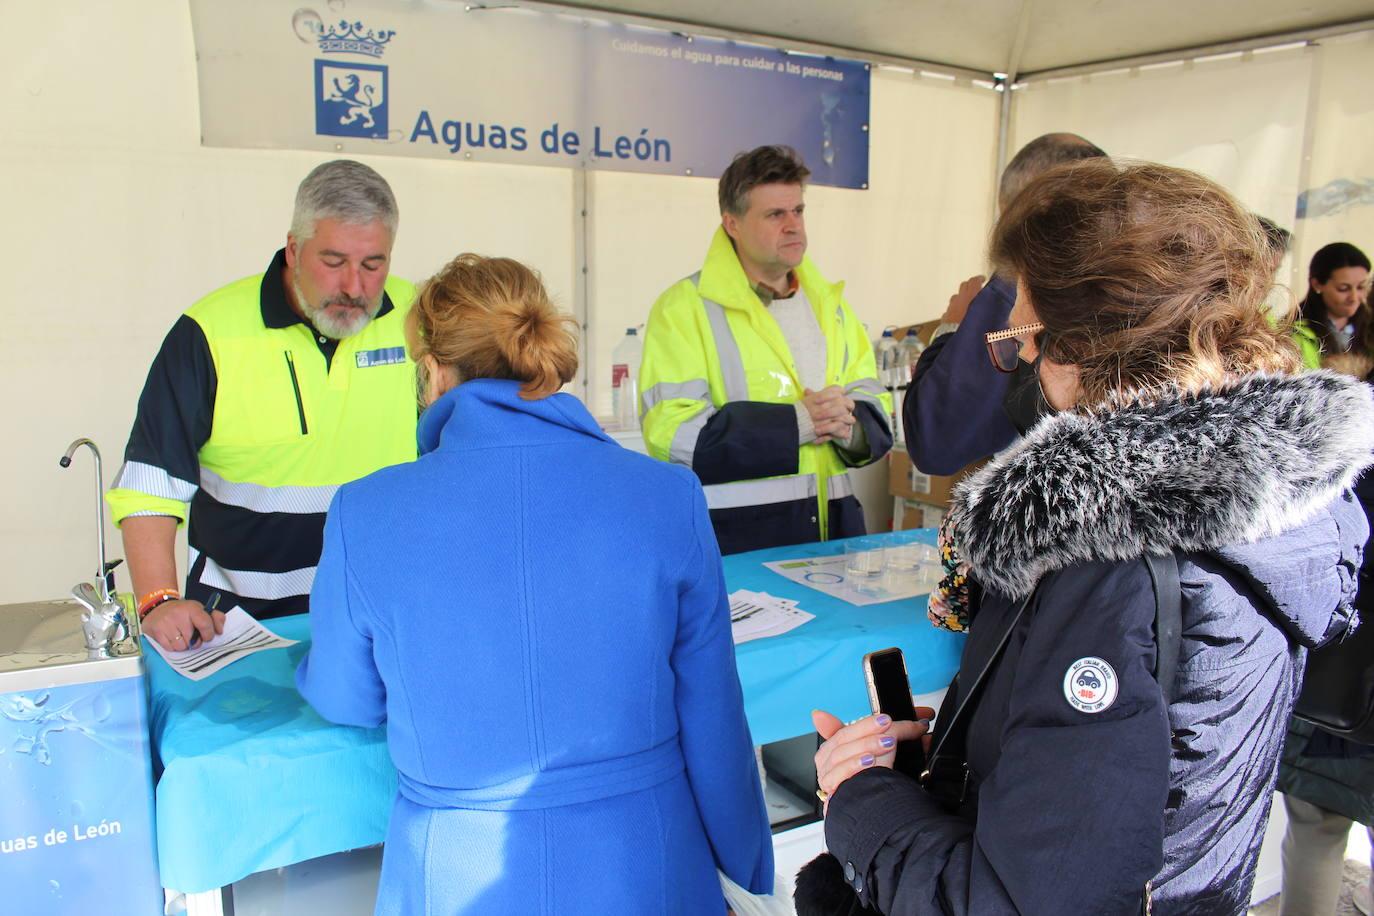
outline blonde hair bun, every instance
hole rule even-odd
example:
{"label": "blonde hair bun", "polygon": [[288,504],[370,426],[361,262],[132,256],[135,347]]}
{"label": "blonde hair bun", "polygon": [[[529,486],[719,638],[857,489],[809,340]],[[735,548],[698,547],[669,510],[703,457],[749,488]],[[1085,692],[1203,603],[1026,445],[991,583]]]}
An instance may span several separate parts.
{"label": "blonde hair bun", "polygon": [[408,317],[408,338],[412,356],[417,362],[430,355],[440,365],[454,368],[460,381],[481,378],[511,379],[522,382],[521,397],[530,401],[554,394],[575,375],[578,364],[575,319],[554,307],[537,273],[516,260],[463,253],[456,257],[422,286]]}

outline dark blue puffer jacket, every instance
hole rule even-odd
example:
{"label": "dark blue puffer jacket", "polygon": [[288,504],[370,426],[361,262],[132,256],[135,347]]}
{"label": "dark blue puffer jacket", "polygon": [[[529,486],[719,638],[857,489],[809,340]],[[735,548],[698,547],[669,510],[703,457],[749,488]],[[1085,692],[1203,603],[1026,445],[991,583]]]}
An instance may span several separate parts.
{"label": "dark blue puffer jacket", "polygon": [[[908,778],[883,768],[867,770],[843,783],[831,799],[825,837],[865,902],[888,914],[1138,914],[1148,881],[1155,913],[1243,914],[1248,903],[1287,720],[1300,679],[1302,652],[1345,629],[1368,526],[1348,488],[1374,450],[1374,400],[1365,385],[1326,372],[1296,377],[1252,376],[1221,391],[1120,404],[1090,415],[1061,414],[1049,419],[961,486],[953,507],[956,539],[985,593],[967,639],[959,677],[969,683],[1025,596],[1034,597],[989,677],[970,725],[966,749],[978,792],[957,814],[945,811]],[[1142,556],[1173,552],[1179,561],[1184,629],[1174,703],[1167,708],[1156,680],[1155,601]]]}

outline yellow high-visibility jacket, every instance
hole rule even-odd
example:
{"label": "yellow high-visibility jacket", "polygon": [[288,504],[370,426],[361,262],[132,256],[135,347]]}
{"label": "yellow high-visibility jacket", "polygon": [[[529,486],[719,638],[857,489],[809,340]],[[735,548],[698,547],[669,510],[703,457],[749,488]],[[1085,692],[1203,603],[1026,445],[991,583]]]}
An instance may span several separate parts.
{"label": "yellow high-visibility jacket", "polygon": [[856,402],[855,418],[865,432],[868,452],[855,457],[831,443],[800,443],[795,405],[804,394],[794,360],[779,326],[750,285],[727,234],[718,227],[701,271],[673,285],[655,302],[648,321],[639,380],[641,421],[648,452],[658,459],[691,466],[702,480],[722,553],[864,534],[863,512],[847,471],[881,458],[891,447],[891,395],[878,382],[872,347],[863,328],[842,295],[843,285],[826,282],[808,257],[795,269],[799,284],[813,308],[827,347],[825,385],[841,385]]}
{"label": "yellow high-visibility jacket", "polygon": [[218,591],[223,611],[238,605],[260,619],[305,611],[321,549],[326,511],[338,486],[387,466],[415,460],[417,412],[414,365],[405,351],[404,320],[416,290],[407,280],[388,276],[380,314],[358,333],[333,344],[323,340],[291,310],[283,284],[284,254],[279,251],[265,274],[238,280],[198,301],[174,324],[148,374],[121,470],[106,497],[116,525],[129,516],[162,515],[189,520],[186,596],[203,602]]}

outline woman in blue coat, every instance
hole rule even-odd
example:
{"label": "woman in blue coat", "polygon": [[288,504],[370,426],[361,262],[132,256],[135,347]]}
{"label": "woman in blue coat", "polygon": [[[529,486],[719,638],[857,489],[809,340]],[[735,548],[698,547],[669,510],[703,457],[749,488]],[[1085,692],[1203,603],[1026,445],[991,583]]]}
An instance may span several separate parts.
{"label": "woman in blue coat", "polygon": [[400,783],[385,844],[377,914],[724,914],[717,869],[756,894],[772,892],[771,836],[736,671],[722,566],[700,486],[691,472],[624,450],[604,435],[578,399],[556,392],[576,371],[572,320],[555,312],[536,275],[515,261],[460,255],[424,286],[410,314],[410,341],[427,407],[419,421],[420,459],[341,487],[329,509],[323,553],[311,597],[312,648],[297,673],[300,691],[327,720],[366,727],[384,724]]}
{"label": "woman in blue coat", "polygon": [[[958,487],[947,527],[982,597],[945,601],[946,614],[970,628],[958,675],[935,726],[935,741],[961,732],[948,724],[956,703],[972,703],[953,768],[935,767],[938,795],[891,768],[883,738],[921,738],[925,725],[867,720],[848,726],[817,716],[825,742],[817,757],[820,786],[829,796],[825,837],[852,892],[887,916],[1044,914],[1241,916],[1246,912],[1305,650],[1346,630],[1367,523],[1349,488],[1374,450],[1374,396],[1361,382],[1326,372],[1301,373],[1297,350],[1262,308],[1272,273],[1260,226],[1226,192],[1201,176],[1157,165],[1120,166],[1099,161],[1051,171],[1026,188],[1000,218],[993,237],[994,262],[1019,284],[1007,339],[989,341],[989,357],[1006,372],[1019,356],[1032,364],[1044,417],[1025,436]],[[1172,603],[1181,618],[1181,637],[1173,642],[1156,632],[1158,606]],[[1178,581],[1154,586],[1148,558],[1173,556]]]}

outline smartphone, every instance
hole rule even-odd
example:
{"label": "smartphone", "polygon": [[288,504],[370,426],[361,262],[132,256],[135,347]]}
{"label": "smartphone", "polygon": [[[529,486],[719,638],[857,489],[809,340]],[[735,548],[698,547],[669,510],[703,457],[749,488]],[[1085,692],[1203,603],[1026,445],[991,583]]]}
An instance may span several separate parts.
{"label": "smartphone", "polygon": [[[895,721],[915,721],[917,717],[913,702],[903,654],[899,648],[894,647],[865,654],[862,661],[871,707],[874,713],[885,713]],[[925,766],[925,754],[921,741],[898,742],[894,769],[915,779],[919,778]]]}

